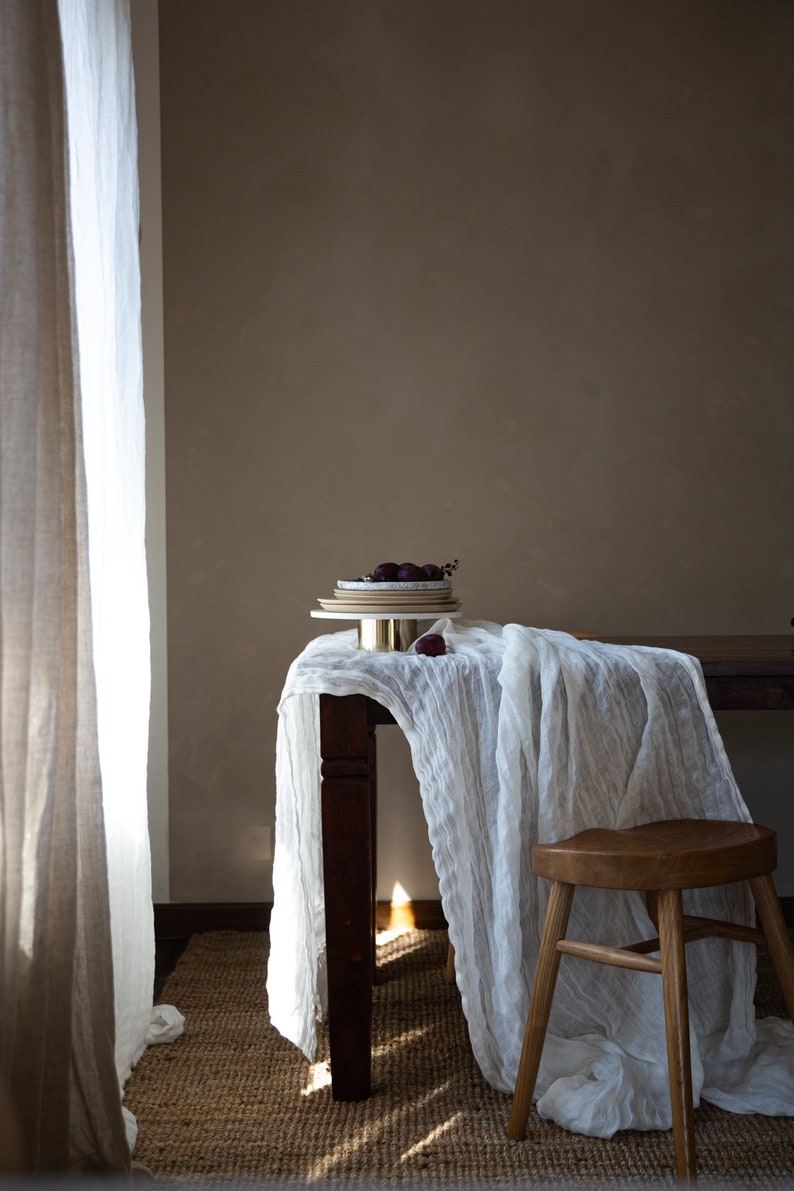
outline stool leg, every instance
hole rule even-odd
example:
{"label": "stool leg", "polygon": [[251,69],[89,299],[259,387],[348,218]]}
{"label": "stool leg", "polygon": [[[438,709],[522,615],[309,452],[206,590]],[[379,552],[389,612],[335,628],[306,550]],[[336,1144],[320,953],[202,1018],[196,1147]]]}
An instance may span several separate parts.
{"label": "stool leg", "polygon": [[531,997],[507,1135],[512,1141],[525,1138],[528,1117],[540,1062],[561,956],[556,943],[565,937],[575,886],[556,881],[552,883]]}
{"label": "stool leg", "polygon": [[665,890],[658,893],[658,911],[660,950],[674,1144],[677,1177],[680,1182],[694,1182],[696,1178],[696,1157],[694,1131],[694,1115],[692,1089],[685,951],[683,937],[682,902],[680,890]]}
{"label": "stool leg", "polygon": [[456,976],[455,973],[455,952],[454,947],[450,941],[448,945],[445,969],[445,981],[450,984],[455,983]]}
{"label": "stool leg", "polygon": [[784,995],[789,1016],[794,1022],[794,952],[771,875],[768,874],[749,880],[766,940],[769,947],[779,982]]}

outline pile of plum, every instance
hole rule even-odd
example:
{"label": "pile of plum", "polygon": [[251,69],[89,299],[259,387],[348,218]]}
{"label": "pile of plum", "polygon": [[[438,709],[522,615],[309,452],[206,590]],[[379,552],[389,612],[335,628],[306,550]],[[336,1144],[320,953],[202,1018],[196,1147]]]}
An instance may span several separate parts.
{"label": "pile of plum", "polygon": [[372,574],[362,577],[377,582],[435,582],[447,579],[458,566],[458,560],[456,559],[451,563],[446,563],[439,567],[431,563],[427,563],[420,566],[411,562],[404,562],[400,564],[392,562],[382,563],[375,567]]}

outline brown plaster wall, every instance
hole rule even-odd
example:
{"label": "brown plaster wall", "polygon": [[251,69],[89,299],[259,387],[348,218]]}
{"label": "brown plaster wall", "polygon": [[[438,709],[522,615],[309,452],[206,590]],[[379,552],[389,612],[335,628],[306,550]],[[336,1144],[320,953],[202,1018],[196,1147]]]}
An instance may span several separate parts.
{"label": "brown plaster wall", "polygon": [[[251,834],[273,821],[276,703],[290,661],[323,626],[307,615],[338,577],[357,575],[383,559],[462,560],[455,584],[468,617],[616,633],[785,632],[793,613],[792,256],[794,6],[775,0],[648,0],[161,0],[161,43],[172,899],[257,900],[270,896],[269,866],[256,857]],[[415,897],[432,896],[432,871],[405,749],[385,742],[383,897],[397,878]],[[794,742],[790,722],[773,718],[734,729],[742,779],[773,797],[771,812],[787,822]]]}

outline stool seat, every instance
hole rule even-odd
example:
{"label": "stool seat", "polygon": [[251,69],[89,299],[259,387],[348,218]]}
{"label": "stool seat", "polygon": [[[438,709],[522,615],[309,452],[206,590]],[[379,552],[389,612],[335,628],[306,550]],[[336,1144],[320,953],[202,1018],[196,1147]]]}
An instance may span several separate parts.
{"label": "stool seat", "polygon": [[533,849],[533,869],[536,875],[583,886],[631,890],[690,889],[721,885],[771,872],[777,865],[776,834],[768,827],[746,822],[685,819],[655,822],[626,829],[588,829],[567,840],[551,844],[537,844]]}
{"label": "stool seat", "polygon": [[[694,1182],[697,1169],[694,1134],[685,944],[712,936],[747,942],[767,941],[789,1014],[794,1020],[794,953],[770,874],[776,866],[776,834],[769,828],[746,822],[683,819],[654,822],[626,829],[589,829],[561,842],[534,845],[532,852],[534,873],[552,880],[507,1135],[516,1141],[524,1138],[562,954],[605,964],[659,974],[662,980],[676,1172],[680,1182]],[[565,938],[576,885],[606,889],[644,892],[650,918],[659,936],[622,946]],[[682,914],[682,890],[727,885],[748,879],[762,928]]]}

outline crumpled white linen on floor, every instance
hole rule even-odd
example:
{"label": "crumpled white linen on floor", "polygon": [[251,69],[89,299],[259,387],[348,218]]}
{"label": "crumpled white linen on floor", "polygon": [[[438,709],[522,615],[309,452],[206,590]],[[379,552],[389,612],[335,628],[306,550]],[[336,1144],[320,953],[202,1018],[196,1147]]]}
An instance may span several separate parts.
{"label": "crumpled white linen on floor", "polygon": [[[455,946],[457,979],[475,1057],[489,1083],[508,1092],[514,1085],[549,884],[531,874],[531,844],[564,838],[588,826],[614,827],[673,817],[749,819],[714,722],[697,661],[665,650],[584,642],[557,631],[443,619],[433,627],[446,637],[448,654],[434,659],[408,653],[375,654],[356,650],[355,631],[326,635],[312,642],[290,668],[279,707],[274,902],[267,990],[272,1023],[311,1059],[316,1048],[316,1021],[326,1006],[320,805],[318,693],[364,693],[388,707],[410,743],[451,940]],[[656,976],[563,958],[537,1090],[539,1113],[572,1130],[605,1138],[621,1128],[669,1128],[670,1113],[661,982]],[[794,1115],[794,1031],[790,1023],[754,1021],[754,947],[708,939],[687,948],[694,1093],[733,1111]],[[579,889],[575,898],[569,936],[625,944],[653,934],[641,895]],[[684,896],[697,913],[752,922],[751,895],[742,885]]]}

